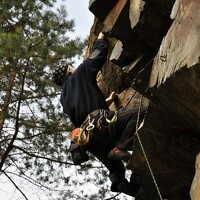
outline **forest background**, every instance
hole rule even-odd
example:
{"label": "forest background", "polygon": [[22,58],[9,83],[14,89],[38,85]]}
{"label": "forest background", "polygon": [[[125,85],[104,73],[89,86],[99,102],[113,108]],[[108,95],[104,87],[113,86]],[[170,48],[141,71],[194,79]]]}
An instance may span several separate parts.
{"label": "forest background", "polygon": [[63,113],[59,101],[60,88],[56,87],[51,80],[51,71],[57,66],[72,61],[77,65],[82,61],[82,56],[87,45],[87,39],[93,20],[93,16],[88,9],[88,1],[76,0],[59,1],[47,0],[13,0],[9,1],[2,1],[0,8],[0,79],[0,158],[0,195],[1,199],[6,200],[29,199],[33,200],[60,199],[77,199],[81,200],[88,199],[104,199],[108,198],[119,199],[129,199],[129,197],[123,195],[109,192],[109,187],[108,172],[92,155],[90,161],[79,167],[73,165],[68,149],[69,147],[69,141],[68,136],[73,127],[66,116]]}

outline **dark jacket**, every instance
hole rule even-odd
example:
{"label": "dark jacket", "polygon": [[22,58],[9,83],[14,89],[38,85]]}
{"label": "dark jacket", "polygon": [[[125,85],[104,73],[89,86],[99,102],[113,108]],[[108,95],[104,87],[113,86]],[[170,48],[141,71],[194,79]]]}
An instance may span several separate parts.
{"label": "dark jacket", "polygon": [[96,77],[100,69],[101,69],[107,58],[107,42],[103,39],[97,39],[93,47],[92,51],[89,57],[81,64],[79,66],[76,71],[65,80],[62,87],[61,99],[60,100],[63,107],[64,113],[66,113],[71,121],[75,127],[80,127],[83,122],[89,113],[97,109],[108,109],[108,106],[102,93],[100,89],[97,84]]}

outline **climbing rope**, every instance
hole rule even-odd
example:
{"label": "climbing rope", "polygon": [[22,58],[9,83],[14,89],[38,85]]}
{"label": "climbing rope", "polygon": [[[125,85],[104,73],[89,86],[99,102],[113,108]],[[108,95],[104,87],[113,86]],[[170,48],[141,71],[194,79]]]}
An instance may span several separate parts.
{"label": "climbing rope", "polygon": [[[140,137],[138,133],[138,131],[141,126],[139,127],[138,128],[139,124],[139,120],[141,109],[143,97],[141,94],[140,105],[138,111],[138,113],[136,125],[136,133],[135,133],[139,142],[141,148],[146,162],[148,167],[154,183],[159,196],[160,200],[164,200],[161,195],[161,193],[156,180],[150,164],[148,159],[143,145]],[[146,112],[143,120],[141,123],[143,125],[146,115]]]}

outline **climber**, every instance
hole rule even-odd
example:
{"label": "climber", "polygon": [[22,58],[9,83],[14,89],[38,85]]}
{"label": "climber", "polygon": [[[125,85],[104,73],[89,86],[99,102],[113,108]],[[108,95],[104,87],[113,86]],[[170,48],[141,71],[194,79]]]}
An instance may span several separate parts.
{"label": "climber", "polygon": [[[107,52],[107,43],[104,37],[105,37],[103,33],[100,33],[96,42],[95,43],[90,55],[88,59],[87,59],[76,69],[70,65],[64,66],[58,66],[53,73],[52,79],[57,85],[62,86],[61,101],[62,106],[64,111],[68,116],[71,121],[75,127],[79,127],[83,122],[88,114],[97,109],[103,109],[108,110],[110,104],[116,96],[116,92],[112,92],[110,96],[106,99],[106,101],[100,89],[97,85],[96,76],[98,72],[102,67],[106,60]],[[115,154],[122,152],[115,150]],[[125,153],[124,156],[128,156]]]}
{"label": "climber", "polygon": [[70,65],[60,66],[54,70],[52,78],[57,85],[62,86],[61,98],[60,99],[64,111],[67,115],[75,127],[79,127],[83,122],[89,113],[97,109],[104,109],[108,110],[109,108],[101,91],[97,84],[96,77],[99,71],[105,63],[107,58],[107,54],[108,46],[103,33],[100,33],[95,43],[89,56],[83,63],[79,65],[77,69]]}
{"label": "climber", "polygon": [[[66,113],[71,121],[75,127],[79,127],[90,113],[97,109],[101,109],[108,110],[109,108],[107,103],[100,89],[97,84],[96,78],[97,74],[103,65],[106,61],[107,57],[107,43],[104,34],[100,33],[97,39],[89,56],[83,63],[79,65],[77,69],[70,65],[60,66],[54,70],[53,74],[52,79],[56,84],[62,87],[61,97],[60,100],[63,107],[64,113]],[[128,188],[128,182],[125,178],[125,170],[124,166],[122,162],[118,160],[111,160],[106,157],[100,157],[100,159],[110,171],[110,178],[112,182],[111,190],[118,192],[122,190],[122,188]],[[94,149],[99,149],[97,144],[91,147],[91,152],[93,152],[97,158],[99,157],[98,150],[96,154]],[[100,155],[104,154],[104,152],[108,153],[106,148],[101,148]],[[81,155],[85,153],[82,148],[74,148],[75,152],[80,149]],[[75,154],[75,158],[79,158],[79,154]],[[111,101],[108,99],[109,103]]]}

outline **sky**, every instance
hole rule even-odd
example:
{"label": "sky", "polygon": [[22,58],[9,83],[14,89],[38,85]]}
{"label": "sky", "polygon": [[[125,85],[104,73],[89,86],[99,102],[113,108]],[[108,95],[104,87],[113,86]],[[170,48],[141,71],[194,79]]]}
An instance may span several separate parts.
{"label": "sky", "polygon": [[[89,3],[89,0],[69,0],[61,1],[63,0],[58,0],[57,6],[58,5],[63,4],[68,12],[69,16],[69,19],[74,19],[75,21],[75,30],[74,35],[78,36],[82,38],[86,38],[89,35],[91,26],[92,26],[94,18],[93,14],[89,11],[88,7]],[[8,180],[0,178],[0,200],[20,200],[25,199],[21,197],[13,186]],[[38,195],[32,193],[28,195],[29,199],[33,200],[38,199]],[[47,198],[42,197],[42,193],[40,197],[41,200],[45,200]],[[77,61],[77,63],[81,62],[82,61]],[[22,184],[24,183],[20,183],[18,184]]]}
{"label": "sky", "polygon": [[[69,13],[69,17],[75,19],[75,34],[79,36],[84,37],[89,35],[90,29],[93,23],[94,17],[94,15],[88,10],[89,0],[64,0],[66,1],[61,4],[65,5],[66,8]],[[61,0],[60,1],[61,3]]]}
{"label": "sky", "polygon": [[[75,25],[74,30],[75,28],[74,34],[71,36],[77,36],[83,38],[87,38],[85,37],[89,36],[91,26],[92,26],[94,20],[94,16],[90,11],[88,7],[89,7],[89,0],[67,0],[61,1],[63,0],[57,0],[62,4],[63,4],[68,12],[69,16],[70,19],[74,19],[75,21]],[[84,60],[80,59],[79,60],[75,60],[75,62],[74,66],[76,67]]]}

